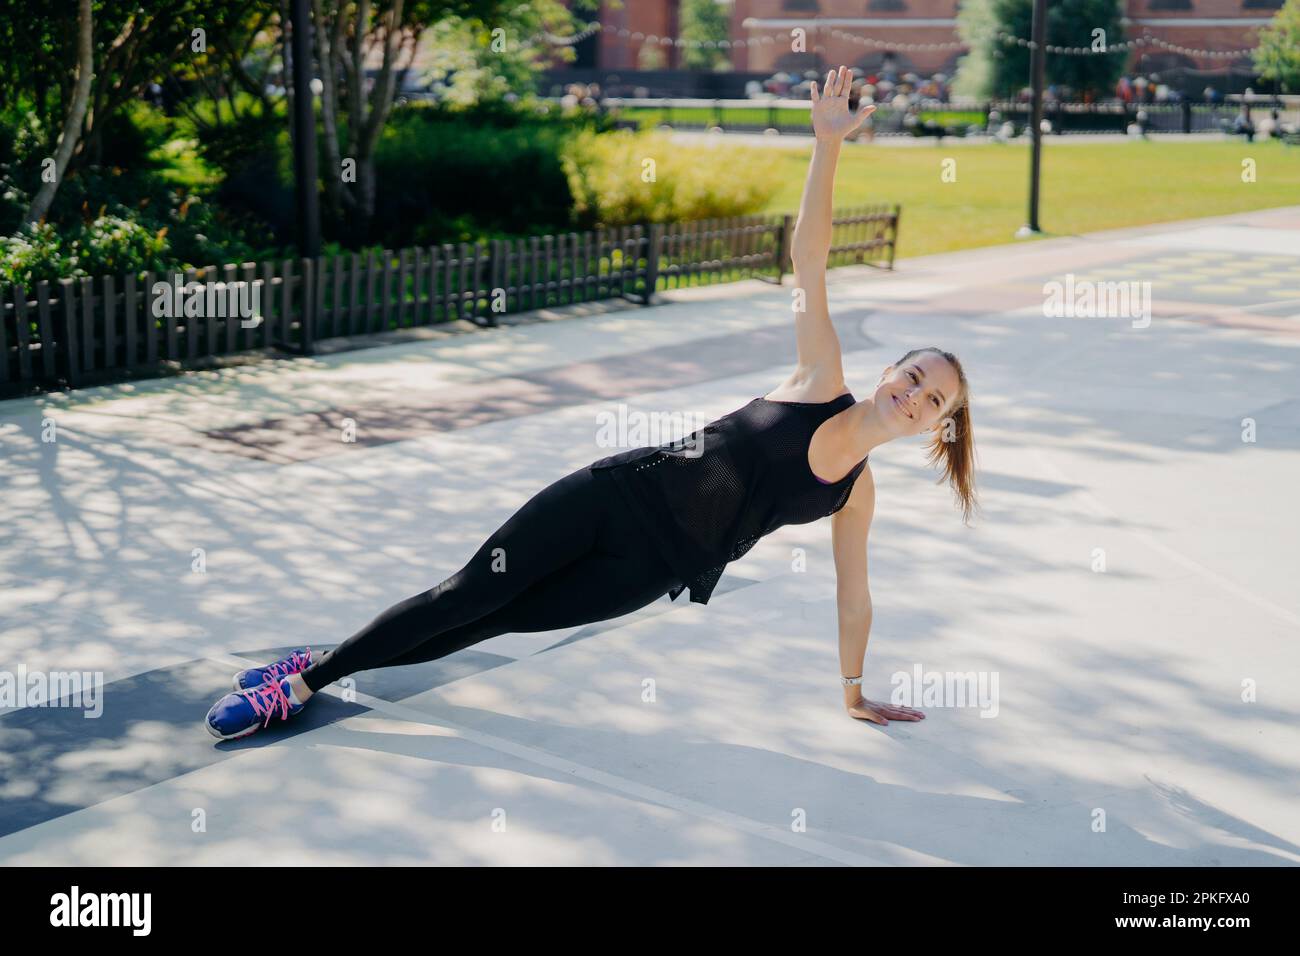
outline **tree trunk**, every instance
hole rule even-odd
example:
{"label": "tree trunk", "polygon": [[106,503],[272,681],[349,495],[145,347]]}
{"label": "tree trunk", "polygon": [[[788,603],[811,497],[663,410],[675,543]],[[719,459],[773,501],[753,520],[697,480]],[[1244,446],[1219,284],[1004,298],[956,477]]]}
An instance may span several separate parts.
{"label": "tree trunk", "polygon": [[341,9],[335,12],[332,31],[321,0],[312,0],[315,19],[318,62],[321,70],[322,92],[321,102],[326,164],[323,177],[330,214],[336,228],[342,224],[344,202],[341,179],[341,159],[338,140],[336,91],[340,58],[339,48],[345,11]]}
{"label": "tree trunk", "polygon": [[78,76],[71,105],[68,111],[55,155],[55,174],[52,181],[43,183],[25,217],[25,221],[34,223],[43,220],[48,212],[65,171],[76,147],[89,102],[93,77],[92,0],[79,0],[78,11]]}
{"label": "tree trunk", "polygon": [[374,158],[380,133],[386,122],[393,102],[395,74],[393,69],[399,48],[399,31],[404,0],[394,0],[384,41],[384,55],[380,73],[371,92],[368,118],[354,142],[357,142],[357,160],[359,180],[362,187],[359,199],[359,220],[367,234],[375,209],[375,177]]}

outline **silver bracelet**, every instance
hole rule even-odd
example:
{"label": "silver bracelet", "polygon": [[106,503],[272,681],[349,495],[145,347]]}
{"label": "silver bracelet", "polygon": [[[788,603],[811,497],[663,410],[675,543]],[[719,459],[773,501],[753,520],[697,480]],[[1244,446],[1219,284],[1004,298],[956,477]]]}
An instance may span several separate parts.
{"label": "silver bracelet", "polygon": [[846,686],[853,685],[861,685],[863,680],[862,676],[851,678],[841,676],[841,683]]}

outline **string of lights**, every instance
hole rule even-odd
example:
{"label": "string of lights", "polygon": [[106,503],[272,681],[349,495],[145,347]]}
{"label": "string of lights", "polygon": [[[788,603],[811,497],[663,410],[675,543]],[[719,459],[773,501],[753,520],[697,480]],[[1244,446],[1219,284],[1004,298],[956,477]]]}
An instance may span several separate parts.
{"label": "string of lights", "polygon": [[[561,36],[543,31],[528,38],[530,43],[543,40],[554,45],[571,46],[598,32],[609,32],[620,38],[644,44],[692,48],[728,49],[785,43],[785,39],[770,35],[749,37],[743,39],[710,41],[648,34],[623,28],[608,28],[597,21],[590,24],[581,32],[568,36]],[[1217,50],[1190,48],[1146,34],[1141,37],[1106,45],[1101,50],[1089,46],[1075,46],[1045,45],[1044,49],[1049,53],[1074,56],[1105,55],[1146,47],[1153,47],[1189,56],[1208,58],[1236,58],[1252,54],[1255,49]],[[826,29],[832,36],[873,48],[902,51],[959,50],[969,49],[970,44],[960,41],[950,41],[927,43],[903,43],[862,36],[832,27],[828,28],[818,27],[814,22],[814,29]],[[977,38],[977,43],[990,38],[1009,45],[1017,45],[1033,50],[1036,45],[1033,41],[1000,31]]]}
{"label": "string of lights", "polygon": [[570,46],[578,43],[602,29],[602,25],[598,22],[594,22],[585,29],[579,33],[568,36],[562,36],[543,31],[533,35],[527,42],[531,43],[541,39],[553,45],[561,45]]}
{"label": "string of lights", "polygon": [[[1065,55],[1105,55],[1116,52],[1150,46],[1188,55],[1217,58],[1246,56],[1253,53],[1253,49],[1228,50],[1209,50],[1184,47],[1147,34],[1142,37],[1106,45],[1101,50],[1090,47],[1071,47],[1047,44],[1044,48],[1049,53]],[[829,31],[839,38],[869,46],[907,51],[924,50],[952,50],[967,49],[969,44],[958,41],[935,43],[897,43],[859,36],[833,28]],[[1033,50],[1035,42],[1001,31],[979,38],[983,40],[990,37],[1009,45],[1013,44]]]}

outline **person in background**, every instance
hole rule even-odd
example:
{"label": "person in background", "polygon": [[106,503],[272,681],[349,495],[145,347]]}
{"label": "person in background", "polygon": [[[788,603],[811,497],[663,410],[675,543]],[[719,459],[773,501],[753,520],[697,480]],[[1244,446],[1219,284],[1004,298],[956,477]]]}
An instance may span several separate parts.
{"label": "person in background", "polygon": [[1234,134],[1244,135],[1247,142],[1253,142],[1255,133],[1255,128],[1249,114],[1249,106],[1244,104],[1234,120],[1232,130]]}

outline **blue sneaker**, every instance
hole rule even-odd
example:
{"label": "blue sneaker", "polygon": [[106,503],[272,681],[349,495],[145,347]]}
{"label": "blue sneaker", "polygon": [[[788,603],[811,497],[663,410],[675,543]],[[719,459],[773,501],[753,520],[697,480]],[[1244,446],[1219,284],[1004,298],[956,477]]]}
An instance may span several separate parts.
{"label": "blue sneaker", "polygon": [[225,695],[210,709],[205,719],[205,726],[211,735],[222,740],[233,740],[247,736],[267,726],[274,715],[284,720],[302,710],[306,704],[295,702],[287,678],[269,681],[258,687]]}
{"label": "blue sneaker", "polygon": [[236,691],[253,689],[275,678],[281,678],[293,673],[298,673],[310,666],[313,662],[311,648],[295,649],[291,655],[266,666],[242,670],[235,675],[233,683]]}

